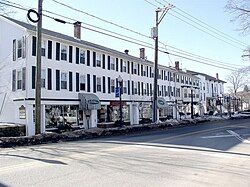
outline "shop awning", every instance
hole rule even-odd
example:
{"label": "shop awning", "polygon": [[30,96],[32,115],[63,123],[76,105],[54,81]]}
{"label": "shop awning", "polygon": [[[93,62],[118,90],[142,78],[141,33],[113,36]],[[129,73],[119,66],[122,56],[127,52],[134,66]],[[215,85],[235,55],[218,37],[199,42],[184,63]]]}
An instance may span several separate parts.
{"label": "shop awning", "polygon": [[79,93],[78,96],[79,100],[80,98],[80,102],[79,109],[82,110],[97,110],[101,108],[101,104],[99,99],[95,94],[87,93]]}

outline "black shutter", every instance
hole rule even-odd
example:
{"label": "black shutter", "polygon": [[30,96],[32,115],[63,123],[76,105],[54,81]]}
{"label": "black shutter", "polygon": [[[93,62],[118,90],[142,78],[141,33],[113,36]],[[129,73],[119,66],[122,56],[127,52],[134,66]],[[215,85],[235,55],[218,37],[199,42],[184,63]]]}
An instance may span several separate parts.
{"label": "black shutter", "polygon": [[12,91],[16,91],[16,70],[13,70],[12,73]]}
{"label": "black shutter", "polygon": [[48,70],[48,90],[52,90],[52,71],[49,67]]}
{"label": "black shutter", "polygon": [[130,72],[130,63],[131,62],[127,61],[127,69],[128,75]]}
{"label": "black shutter", "polygon": [[60,70],[56,70],[56,90],[60,90]]}
{"label": "black shutter", "polygon": [[108,79],[108,93],[111,93],[111,80],[109,76]]}
{"label": "black shutter", "polygon": [[36,37],[34,36],[32,36],[32,56],[36,56]]}
{"label": "black shutter", "polygon": [[36,81],[35,78],[36,80],[36,67],[34,66],[32,66],[32,89],[35,89],[36,82],[35,84]]}
{"label": "black shutter", "polygon": [[105,54],[103,54],[102,57],[102,68],[105,69]]}
{"label": "black shutter", "polygon": [[116,70],[117,72],[119,67],[118,66],[119,60],[120,59],[116,58]]}
{"label": "black shutter", "polygon": [[132,81],[131,85],[132,83],[132,95],[134,95],[134,81]]}
{"label": "black shutter", "polygon": [[93,75],[93,92],[96,93],[96,86],[97,88],[96,83],[96,75]]}
{"label": "black shutter", "polygon": [[48,59],[52,59],[52,41],[48,40]]}
{"label": "black shutter", "polygon": [[152,84],[150,82],[150,97],[152,94]]}
{"label": "black shutter", "polygon": [[79,73],[76,73],[76,92],[79,92]]}
{"label": "black shutter", "polygon": [[102,80],[103,86],[103,93],[106,93],[106,89],[105,80],[105,76],[103,76],[103,82]]}
{"label": "black shutter", "polygon": [[128,89],[127,87],[128,91],[128,95],[130,95],[130,80],[128,80],[128,85],[127,83]]}
{"label": "black shutter", "polygon": [[87,66],[90,66],[90,52],[91,51],[87,50]]}
{"label": "black shutter", "polygon": [[69,62],[72,63],[72,57],[73,47],[71,46],[69,46]]}
{"label": "black shutter", "polygon": [[96,52],[93,52],[93,67],[96,67]]}
{"label": "black shutter", "polygon": [[26,88],[26,69],[24,66],[22,69],[22,90],[25,90]]}
{"label": "black shutter", "polygon": [[133,62],[131,62],[131,74],[135,73],[133,71]]}
{"label": "black shutter", "polygon": [[13,42],[13,61],[17,60],[16,59],[16,39],[14,39]]}
{"label": "black shutter", "polygon": [[147,83],[147,96],[149,96],[149,83]]}
{"label": "black shutter", "polygon": [[143,69],[143,65],[141,65],[141,76],[145,76],[142,74],[144,74]]}
{"label": "black shutter", "polygon": [[56,42],[56,60],[60,60],[60,43]]}
{"label": "black shutter", "polygon": [[123,61],[124,60],[120,59],[120,72],[123,72]]}
{"label": "black shutter", "polygon": [[138,72],[137,72],[139,76],[140,74],[140,64],[137,65]]}
{"label": "black shutter", "polygon": [[140,95],[140,82],[138,82],[138,95]]}
{"label": "black shutter", "polygon": [[87,74],[87,92],[90,92],[91,88],[90,90],[90,74]]}
{"label": "black shutter", "polygon": [[141,84],[141,88],[142,92],[141,92],[143,96],[144,94],[144,86],[142,81]]}
{"label": "black shutter", "polygon": [[146,75],[148,78],[148,66],[146,66]]}
{"label": "black shutter", "polygon": [[72,85],[72,72],[69,72],[69,91],[72,91],[73,90]]}
{"label": "black shutter", "polygon": [[110,70],[110,56],[108,56],[108,70]]}
{"label": "black shutter", "polygon": [[150,67],[150,76],[149,76],[151,79],[152,75],[152,67]]}
{"label": "black shutter", "polygon": [[79,49],[80,48],[76,47],[76,64],[79,64]]}

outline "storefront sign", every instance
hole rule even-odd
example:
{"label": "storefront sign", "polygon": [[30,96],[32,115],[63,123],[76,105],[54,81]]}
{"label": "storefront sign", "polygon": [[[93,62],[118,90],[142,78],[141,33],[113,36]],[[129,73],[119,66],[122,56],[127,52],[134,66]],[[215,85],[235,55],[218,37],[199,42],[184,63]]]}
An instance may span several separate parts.
{"label": "storefront sign", "polygon": [[22,105],[23,106],[19,107],[19,119],[26,119],[26,110],[24,106]]}

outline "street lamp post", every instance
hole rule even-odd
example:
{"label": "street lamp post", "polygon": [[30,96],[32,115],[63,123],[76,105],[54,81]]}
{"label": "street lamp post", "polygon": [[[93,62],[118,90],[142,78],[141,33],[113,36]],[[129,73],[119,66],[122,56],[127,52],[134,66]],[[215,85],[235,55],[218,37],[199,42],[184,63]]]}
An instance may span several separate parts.
{"label": "street lamp post", "polygon": [[122,86],[123,80],[121,76],[119,75],[118,79],[119,85],[119,100],[120,108],[119,106],[120,114],[120,126],[122,126],[122,100],[121,96],[122,92]]}

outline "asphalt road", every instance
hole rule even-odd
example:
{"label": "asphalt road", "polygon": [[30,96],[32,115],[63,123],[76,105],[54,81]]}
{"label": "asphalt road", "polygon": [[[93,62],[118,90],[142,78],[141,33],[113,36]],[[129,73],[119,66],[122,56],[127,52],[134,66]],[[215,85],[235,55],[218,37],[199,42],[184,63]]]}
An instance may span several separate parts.
{"label": "asphalt road", "polygon": [[250,186],[250,119],[240,120],[218,122],[212,122],[200,125],[154,132],[149,132],[141,134],[98,139],[87,141],[81,141],[16,148],[0,149],[0,186],[66,186],[116,186],[182,186]]}

